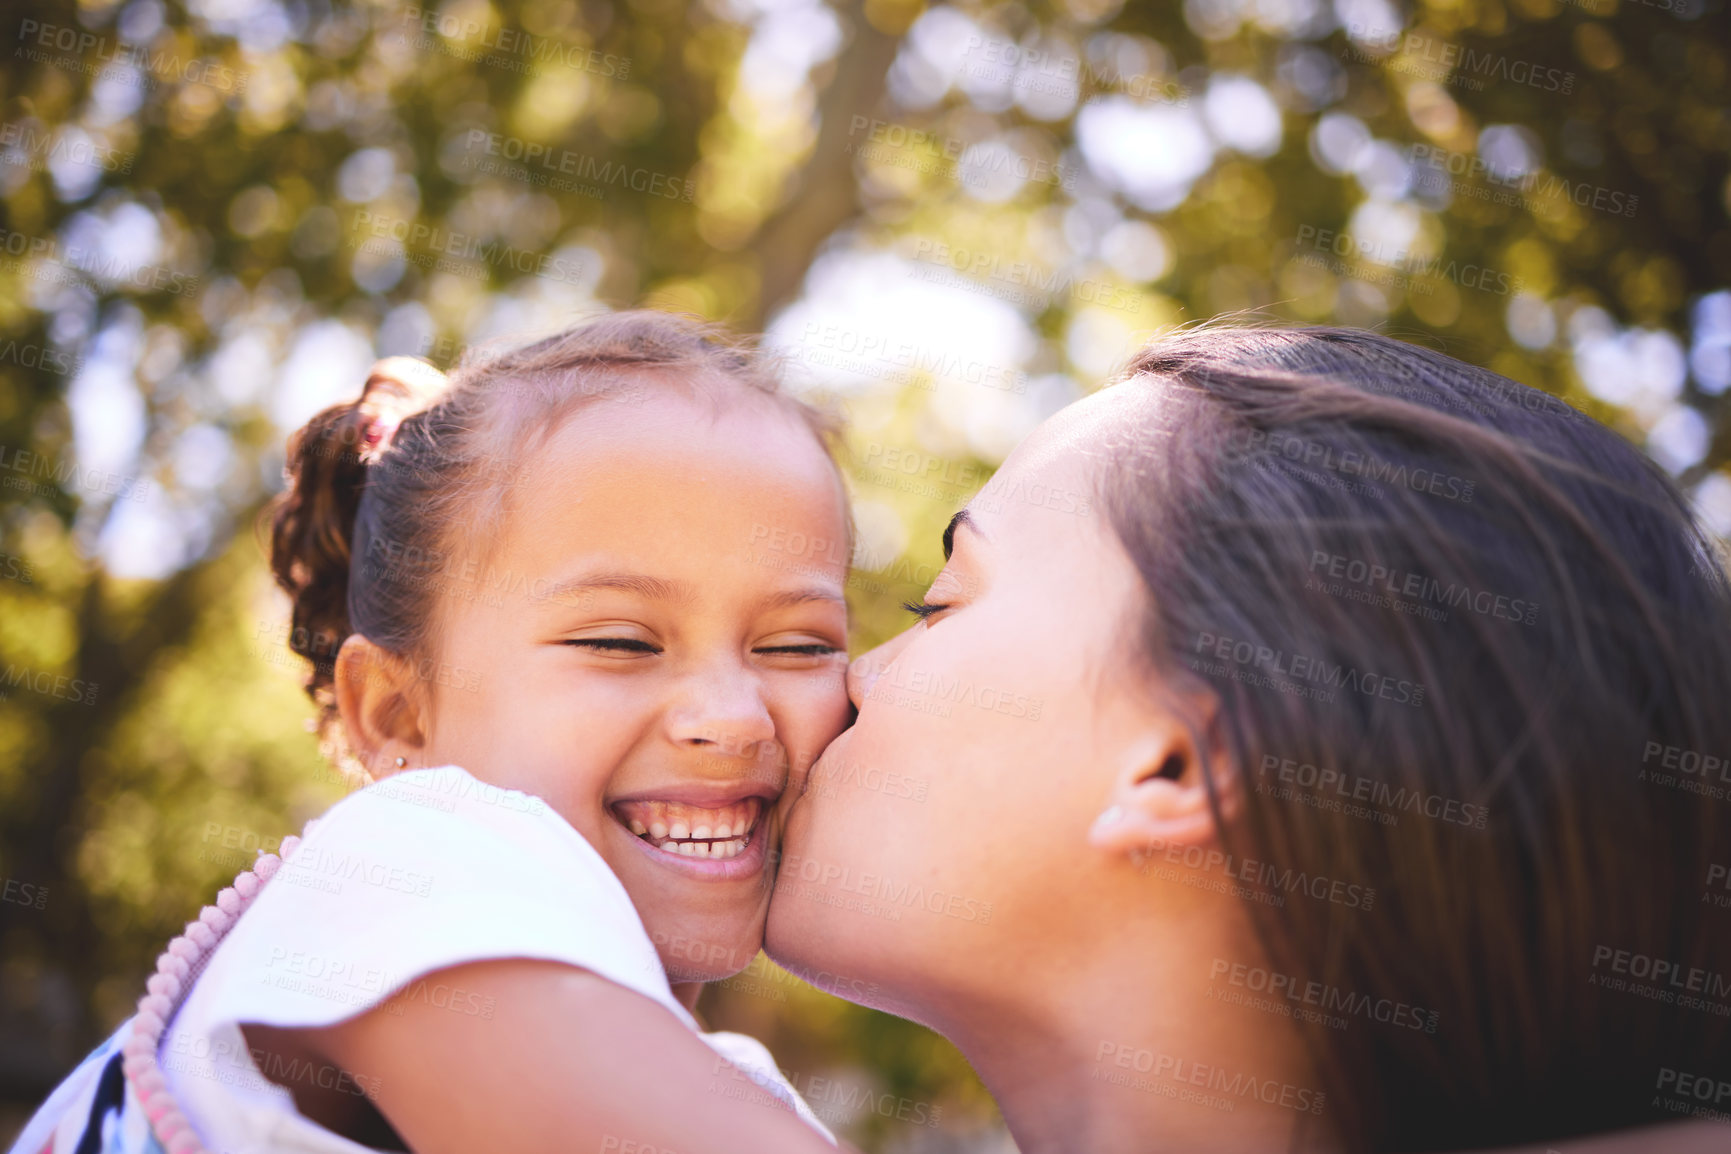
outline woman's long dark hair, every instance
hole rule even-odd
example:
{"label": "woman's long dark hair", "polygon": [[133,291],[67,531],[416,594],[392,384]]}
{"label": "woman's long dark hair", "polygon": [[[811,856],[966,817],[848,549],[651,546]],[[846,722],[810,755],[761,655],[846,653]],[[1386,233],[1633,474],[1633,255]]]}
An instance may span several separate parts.
{"label": "woman's long dark hair", "polygon": [[[1208,329],[1160,340],[1142,352],[1116,388],[1160,391],[1159,425],[1128,428],[1103,481],[1109,516],[1149,592],[1137,640],[1161,679],[1207,689],[1220,706],[1216,725],[1195,724],[1227,851],[1276,867],[1263,878],[1278,888],[1292,869],[1328,885],[1247,906],[1274,967],[1347,1000],[1386,999],[1422,1012],[1419,1026],[1354,1017],[1345,1029],[1299,1024],[1327,1091],[1331,1119],[1352,1150],[1435,1150],[1553,1139],[1677,1117],[1692,1106],[1731,1110],[1731,912],[1713,903],[1731,859],[1731,601],[1722,564],[1673,483],[1625,440],[1553,397],[1432,351],[1359,330]],[[1240,802],[1227,819],[1223,774],[1235,774]],[[1728,1094],[1702,1099],[1700,1077]]]}

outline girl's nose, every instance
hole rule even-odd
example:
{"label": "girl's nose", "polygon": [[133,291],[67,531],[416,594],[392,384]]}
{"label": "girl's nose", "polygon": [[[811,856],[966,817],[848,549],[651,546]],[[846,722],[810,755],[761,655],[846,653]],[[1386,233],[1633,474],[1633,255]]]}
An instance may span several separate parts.
{"label": "girl's nose", "polygon": [[776,743],[775,724],[764,701],[757,678],[744,669],[716,670],[692,678],[685,688],[680,702],[669,713],[669,735],[675,743],[721,756],[749,759],[771,756]]}

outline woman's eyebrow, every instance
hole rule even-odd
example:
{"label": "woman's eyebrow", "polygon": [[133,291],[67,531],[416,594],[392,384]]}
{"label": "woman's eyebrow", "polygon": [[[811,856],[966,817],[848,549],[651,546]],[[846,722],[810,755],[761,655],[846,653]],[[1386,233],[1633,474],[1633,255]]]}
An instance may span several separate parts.
{"label": "woman's eyebrow", "polygon": [[986,537],[971,516],[968,510],[964,508],[956,513],[949,522],[942,536],[943,553],[946,561],[950,559],[953,551],[954,535],[958,526],[965,526],[983,538]]}

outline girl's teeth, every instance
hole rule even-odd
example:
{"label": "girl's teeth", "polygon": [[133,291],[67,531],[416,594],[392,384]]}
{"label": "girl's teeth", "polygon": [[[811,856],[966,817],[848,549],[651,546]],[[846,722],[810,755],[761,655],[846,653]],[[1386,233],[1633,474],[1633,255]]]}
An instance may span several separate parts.
{"label": "girl's teeth", "polygon": [[676,819],[668,810],[678,811],[672,804],[659,802],[633,803],[636,808],[629,816],[621,815],[631,832],[667,852],[689,857],[723,860],[739,856],[748,845],[756,823],[763,811],[763,804],[754,800],[708,811],[701,824],[694,824],[691,816]]}
{"label": "girl's teeth", "polygon": [[730,859],[743,852],[747,844],[747,839],[732,839],[724,841],[670,841],[659,847],[665,851],[683,856],[713,859]]}

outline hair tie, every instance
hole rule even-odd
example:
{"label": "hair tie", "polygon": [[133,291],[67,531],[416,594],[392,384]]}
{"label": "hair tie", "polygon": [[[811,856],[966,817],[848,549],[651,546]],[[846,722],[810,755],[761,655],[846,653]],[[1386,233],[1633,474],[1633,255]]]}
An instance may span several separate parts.
{"label": "hair tie", "polygon": [[384,413],[369,414],[359,437],[359,454],[362,464],[369,465],[376,463],[389,448],[403,417]]}
{"label": "hair tie", "polygon": [[356,407],[364,418],[357,448],[361,462],[366,465],[375,464],[388,451],[402,422],[438,402],[447,389],[449,381],[446,375],[426,361],[405,356],[383,358],[373,366]]}

